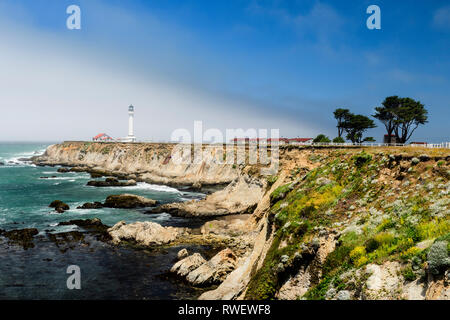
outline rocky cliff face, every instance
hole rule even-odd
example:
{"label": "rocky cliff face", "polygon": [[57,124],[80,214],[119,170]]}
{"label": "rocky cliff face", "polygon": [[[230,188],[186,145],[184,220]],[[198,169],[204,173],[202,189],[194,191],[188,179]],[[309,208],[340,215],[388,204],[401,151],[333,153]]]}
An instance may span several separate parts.
{"label": "rocky cliff face", "polygon": [[[171,204],[161,209],[176,214],[188,216],[223,215],[229,213],[251,213],[247,220],[222,220],[206,224],[202,229],[204,235],[219,234],[235,241],[232,248],[236,254],[236,265],[217,288],[202,295],[201,299],[450,299],[449,265],[450,235],[450,155],[448,150],[431,150],[415,148],[322,148],[324,149],[288,147],[280,149],[280,169],[275,176],[260,176],[256,166],[222,164],[212,161],[188,165],[171,164],[169,145],[129,144],[98,144],[66,143],[50,147],[44,156],[34,159],[36,163],[74,165],[109,171],[142,181],[179,185],[209,184],[224,183],[227,187],[210,195],[204,200],[193,203]],[[237,242],[246,243],[240,250]],[[212,160],[216,151],[209,150]]]}
{"label": "rocky cliff face", "polygon": [[[203,148],[201,161],[178,161],[174,156],[182,154],[174,151],[175,145],[171,144],[130,143],[101,143],[79,142],[67,142],[50,146],[42,156],[33,158],[34,163],[40,165],[59,165],[75,167],[70,171],[86,171],[97,176],[111,175],[124,179],[130,179],[137,181],[175,186],[186,186],[200,191],[215,186],[216,191],[209,195],[204,200],[170,204],[155,208],[147,213],[168,212],[174,215],[190,217],[200,217],[247,213],[253,211],[265,191],[265,180],[258,174],[259,170],[256,166],[246,165],[245,160],[241,163],[226,163],[226,154],[222,147]],[[239,156],[239,152],[245,154],[245,150],[236,150],[236,160]],[[183,154],[185,160],[187,156]]]}
{"label": "rocky cliff face", "polygon": [[249,220],[247,228],[253,230],[253,246],[241,259],[237,267],[217,289],[202,294],[201,299],[332,299],[336,300],[395,299],[450,299],[449,257],[450,247],[450,174],[449,165],[450,156],[448,150],[393,149],[293,150],[287,148],[281,151],[281,162],[279,175],[268,179],[271,183],[275,182],[265,195]]}
{"label": "rocky cliff face", "polygon": [[43,165],[62,165],[76,167],[80,166],[95,171],[105,172],[120,176],[125,176],[152,183],[180,186],[194,186],[227,184],[237,178],[240,171],[235,165],[220,163],[214,160],[219,156],[215,148],[203,150],[204,160],[198,163],[187,162],[183,163],[176,163],[172,158],[173,144],[166,144],[138,143],[134,144],[124,143],[66,142],[50,146],[46,151],[44,155],[33,159],[35,163]]}
{"label": "rocky cliff face", "polygon": [[[307,159],[317,165],[306,174],[296,170],[290,170],[288,175],[278,177],[282,182],[270,191],[270,204],[266,204],[261,213],[255,212],[254,217],[263,215],[258,225],[261,229],[260,238],[256,240],[253,252],[240,269],[236,269],[216,290],[203,294],[201,298],[286,299],[450,299],[449,263],[450,241],[450,185],[449,154],[448,150],[435,151],[411,149],[371,149],[353,150],[322,150],[310,154]],[[296,151],[286,152],[282,156],[291,158]]]}

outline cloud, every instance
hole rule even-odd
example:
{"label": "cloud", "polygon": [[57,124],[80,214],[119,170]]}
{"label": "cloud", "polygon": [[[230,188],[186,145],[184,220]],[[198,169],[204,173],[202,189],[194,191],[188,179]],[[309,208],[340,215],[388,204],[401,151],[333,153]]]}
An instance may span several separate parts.
{"label": "cloud", "polygon": [[[135,130],[139,140],[168,140],[175,129],[184,128],[192,131],[194,120],[202,120],[205,128],[218,128],[224,132],[228,128],[257,128],[266,129],[279,128],[282,135],[293,135],[310,136],[315,132],[307,120],[300,120],[286,113],[248,98],[239,98],[220,91],[212,93],[194,81],[189,86],[178,79],[176,67],[173,74],[163,76],[148,65],[147,59],[155,59],[154,64],[160,61],[144,46],[142,56],[130,54],[128,49],[110,54],[111,45],[100,42],[93,47],[91,37],[87,40],[77,37],[75,33],[50,32],[15,24],[2,18],[0,24],[0,37],[3,41],[0,53],[0,87],[2,91],[0,102],[2,114],[0,118],[0,136],[2,140],[43,140],[88,139],[100,132],[105,132],[116,138],[127,135],[127,106],[132,103],[136,107]],[[197,65],[186,72],[192,73],[192,79],[208,69],[209,65]],[[179,56],[172,56],[188,65],[195,65],[184,52],[179,52]],[[177,36],[167,33],[169,40]],[[163,63],[170,63],[170,53],[167,59]],[[120,22],[115,28],[122,28]]]}
{"label": "cloud", "polygon": [[388,73],[391,79],[400,82],[407,84],[414,84],[412,83],[427,85],[433,85],[437,86],[440,85],[444,85],[448,83],[448,80],[444,77],[437,75],[427,74],[408,71],[398,68],[396,68]]}
{"label": "cloud", "polygon": [[380,65],[383,61],[383,59],[381,55],[373,52],[366,52],[363,54],[367,62],[370,66],[376,66]]}
{"label": "cloud", "polygon": [[438,29],[446,31],[450,31],[450,6],[446,6],[441,8],[440,8],[435,11],[432,22],[434,27]]}
{"label": "cloud", "polygon": [[289,28],[296,36],[296,41],[292,43],[292,49],[302,51],[311,51],[326,59],[336,60],[348,59],[355,54],[347,45],[345,39],[349,34],[343,29],[347,22],[346,18],[339,13],[334,7],[320,1],[309,1],[313,4],[306,10],[302,8],[301,10],[293,9],[294,2],[290,1],[272,1],[268,3],[260,0],[253,2],[248,11],[255,15],[259,15],[273,20],[281,26]]}
{"label": "cloud", "polygon": [[410,72],[396,68],[397,69],[392,70],[390,73],[391,78],[397,81],[398,81],[406,83],[410,83],[416,80],[417,78],[418,77],[414,74]]}
{"label": "cloud", "polygon": [[334,34],[341,31],[342,27],[345,23],[345,19],[330,5],[315,0],[313,5],[309,11],[303,14],[294,12],[285,8],[282,1],[276,1],[270,4],[271,5],[264,4],[260,1],[254,1],[249,8],[252,13],[266,15],[278,20],[278,21],[295,29],[296,32],[301,35],[315,35],[317,40],[323,40],[330,37]]}

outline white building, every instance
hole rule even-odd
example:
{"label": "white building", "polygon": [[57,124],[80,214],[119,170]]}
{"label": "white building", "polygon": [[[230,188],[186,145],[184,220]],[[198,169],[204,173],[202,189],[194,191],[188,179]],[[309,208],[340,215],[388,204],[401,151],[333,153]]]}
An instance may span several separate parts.
{"label": "white building", "polygon": [[136,142],[136,138],[134,135],[134,106],[132,105],[131,104],[128,108],[129,121],[128,122],[129,127],[128,132],[128,136],[125,138],[121,138],[120,141],[125,142]]}

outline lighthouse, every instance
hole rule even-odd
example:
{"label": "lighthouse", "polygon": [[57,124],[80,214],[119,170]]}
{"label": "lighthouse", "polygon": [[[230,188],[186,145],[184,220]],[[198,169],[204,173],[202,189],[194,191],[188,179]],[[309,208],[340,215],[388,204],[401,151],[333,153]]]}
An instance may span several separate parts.
{"label": "lighthouse", "polygon": [[128,107],[129,121],[129,128],[127,140],[130,142],[134,142],[136,141],[136,137],[134,135],[134,107],[135,106],[131,105]]}

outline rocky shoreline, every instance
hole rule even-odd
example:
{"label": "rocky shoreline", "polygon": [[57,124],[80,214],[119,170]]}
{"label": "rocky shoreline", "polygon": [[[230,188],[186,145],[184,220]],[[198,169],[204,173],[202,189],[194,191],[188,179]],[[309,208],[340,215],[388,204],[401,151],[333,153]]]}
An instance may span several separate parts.
{"label": "rocky shoreline", "polygon": [[[194,286],[213,285],[217,287],[202,293],[199,299],[401,299],[450,299],[450,288],[448,278],[448,254],[441,248],[448,244],[449,220],[448,183],[450,176],[448,150],[429,155],[417,148],[380,149],[342,148],[280,148],[280,169],[276,176],[260,176],[258,166],[221,164],[213,160],[216,151],[208,148],[206,160],[198,164],[183,165],[172,163],[170,155],[172,145],[156,144],[97,144],[68,142],[50,147],[43,156],[34,158],[34,164],[71,166],[80,171],[89,172],[95,178],[113,176],[120,180],[130,180],[184,187],[200,190],[205,186],[227,185],[207,195],[203,200],[164,204],[146,210],[147,214],[166,212],[174,216],[207,219],[199,230],[165,227],[147,222],[126,223],[120,222],[106,231],[115,244],[129,243],[145,247],[167,247],[191,244],[214,244],[222,249],[213,256],[206,258],[194,251],[179,250],[179,260],[171,268],[171,273]],[[422,202],[418,206],[412,187],[422,194]],[[421,228],[431,228],[432,224],[438,224],[440,229],[431,229],[424,234]],[[433,275],[433,264],[439,265],[439,272]],[[410,229],[405,228],[403,219],[409,219]],[[391,209],[388,202],[393,203],[400,209]],[[409,236],[410,230],[415,230],[415,235]],[[425,247],[420,240],[428,241]]]}

